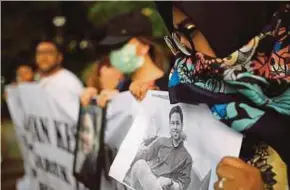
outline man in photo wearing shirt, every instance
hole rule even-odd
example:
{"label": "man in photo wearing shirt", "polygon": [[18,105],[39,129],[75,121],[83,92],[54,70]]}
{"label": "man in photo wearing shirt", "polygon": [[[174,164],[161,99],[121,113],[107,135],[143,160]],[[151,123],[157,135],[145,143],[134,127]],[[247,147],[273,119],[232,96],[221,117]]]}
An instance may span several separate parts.
{"label": "man in photo wearing shirt", "polygon": [[152,142],[149,146],[139,151],[136,156],[132,163],[131,174],[131,186],[136,189],[144,189],[157,190],[170,189],[183,190],[187,188],[191,181],[192,158],[186,149],[184,145],[185,136],[183,133],[183,114],[181,108],[178,106],[174,106],[171,110],[169,114],[170,130],[171,138],[163,137],[159,137],[156,141]]}

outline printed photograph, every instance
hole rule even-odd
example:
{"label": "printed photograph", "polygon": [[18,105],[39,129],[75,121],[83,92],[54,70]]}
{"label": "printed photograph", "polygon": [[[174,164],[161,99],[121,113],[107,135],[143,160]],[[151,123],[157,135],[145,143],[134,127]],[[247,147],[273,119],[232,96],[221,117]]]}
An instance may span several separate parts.
{"label": "printed photograph", "polygon": [[78,144],[76,152],[75,165],[74,172],[78,177],[82,181],[89,181],[93,176],[97,174],[97,165],[98,157],[100,146],[101,131],[102,123],[102,116],[103,112],[101,108],[100,108],[95,105],[90,105],[81,111],[80,116],[80,120],[77,135],[77,140]]}
{"label": "printed photograph", "polygon": [[191,118],[188,117],[187,109],[184,109],[182,105],[170,105],[168,99],[155,97],[150,100],[150,104],[144,103],[145,107],[141,110],[123,143],[117,156],[111,168],[111,176],[115,178],[131,188],[137,190],[169,190],[173,189],[184,190],[208,190],[210,179],[211,174],[210,163],[202,153],[193,146],[195,135],[190,135],[196,130],[192,130],[195,124],[190,124]]}
{"label": "printed photograph", "polygon": [[[137,190],[145,190],[149,189],[160,190],[180,189],[184,190],[189,189],[192,179],[198,177],[192,166],[193,160],[184,143],[187,137],[183,131],[184,124],[183,121],[183,112],[180,106],[177,105],[171,108],[169,115],[169,124],[168,128],[170,135],[169,137],[161,136],[155,136],[144,139],[133,161],[124,181],[126,183]],[[207,189],[206,184],[204,189]]]}

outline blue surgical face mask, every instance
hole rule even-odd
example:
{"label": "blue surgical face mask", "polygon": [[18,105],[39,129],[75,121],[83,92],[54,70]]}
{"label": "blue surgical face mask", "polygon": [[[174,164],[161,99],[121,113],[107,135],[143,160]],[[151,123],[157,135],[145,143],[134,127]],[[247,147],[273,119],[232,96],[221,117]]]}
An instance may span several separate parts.
{"label": "blue surgical face mask", "polygon": [[131,74],[141,67],[144,63],[144,57],[142,56],[138,56],[136,52],[136,46],[132,44],[127,44],[119,50],[113,51],[109,54],[110,61],[112,65],[123,73],[126,74]]}

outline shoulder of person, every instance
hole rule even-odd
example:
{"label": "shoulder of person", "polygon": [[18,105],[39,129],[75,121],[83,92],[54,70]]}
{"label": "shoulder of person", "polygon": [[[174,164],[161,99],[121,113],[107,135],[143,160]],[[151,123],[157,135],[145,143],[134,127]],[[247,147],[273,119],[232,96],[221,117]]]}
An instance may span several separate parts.
{"label": "shoulder of person", "polygon": [[50,91],[57,96],[61,93],[63,94],[63,93],[79,96],[83,91],[83,86],[82,82],[78,79],[76,75],[69,71],[65,69],[60,70],[60,71],[53,75],[48,78],[45,78],[41,80],[41,82],[46,89]]}
{"label": "shoulder of person", "polygon": [[72,72],[66,69],[63,69],[61,72],[63,73],[61,74],[63,78],[66,78],[64,82],[73,83],[75,83],[82,84],[81,80]]}
{"label": "shoulder of person", "polygon": [[193,161],[192,157],[186,148],[184,146],[183,153],[184,158],[185,157],[187,162],[192,163]]}
{"label": "shoulder of person", "polygon": [[157,143],[165,145],[170,145],[171,143],[171,139],[167,137],[159,137],[156,141]]}
{"label": "shoulder of person", "polygon": [[80,90],[83,89],[83,85],[81,81],[75,74],[70,71],[66,69],[63,69],[61,72],[59,82],[64,88],[68,88],[71,89],[71,88]]}

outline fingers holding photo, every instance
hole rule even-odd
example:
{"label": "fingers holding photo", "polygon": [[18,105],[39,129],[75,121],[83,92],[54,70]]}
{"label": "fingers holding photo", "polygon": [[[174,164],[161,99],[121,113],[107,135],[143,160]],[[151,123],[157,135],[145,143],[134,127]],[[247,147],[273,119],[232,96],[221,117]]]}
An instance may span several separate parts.
{"label": "fingers holding photo", "polygon": [[215,189],[218,190],[224,189],[225,190],[239,189],[252,190],[262,190],[263,188],[263,181],[259,170],[256,168],[246,163],[240,159],[239,158],[231,157],[224,157],[220,162],[217,167],[216,172],[219,179],[215,184]]}
{"label": "fingers holding photo", "polygon": [[149,81],[145,82],[141,81],[134,81],[130,86],[130,91],[135,98],[139,101],[142,101],[145,97],[147,93],[148,90],[156,90],[160,89],[156,86],[155,86],[153,81]]}
{"label": "fingers holding photo", "polygon": [[93,97],[97,96],[97,89],[92,87],[88,87],[87,89],[86,87],[81,95],[80,99],[81,101],[81,105],[84,107],[88,106],[90,102]]}

